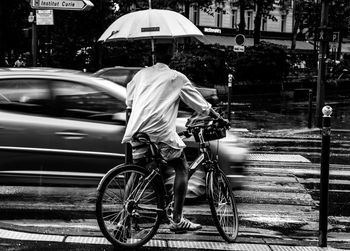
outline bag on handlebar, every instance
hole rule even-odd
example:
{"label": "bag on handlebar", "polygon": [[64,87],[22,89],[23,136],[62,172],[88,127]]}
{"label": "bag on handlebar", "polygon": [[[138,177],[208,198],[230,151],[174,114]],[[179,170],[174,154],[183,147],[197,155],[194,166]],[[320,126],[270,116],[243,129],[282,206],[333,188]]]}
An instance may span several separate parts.
{"label": "bag on handlebar", "polygon": [[219,123],[214,123],[215,121],[212,117],[208,116],[198,115],[196,112],[195,114],[191,116],[188,120],[186,124],[186,127],[194,129],[193,133],[194,139],[195,137],[196,142],[199,142],[199,128],[204,128],[203,133],[203,137],[205,141],[210,141],[220,139],[226,137],[226,128],[222,126],[221,127]]}

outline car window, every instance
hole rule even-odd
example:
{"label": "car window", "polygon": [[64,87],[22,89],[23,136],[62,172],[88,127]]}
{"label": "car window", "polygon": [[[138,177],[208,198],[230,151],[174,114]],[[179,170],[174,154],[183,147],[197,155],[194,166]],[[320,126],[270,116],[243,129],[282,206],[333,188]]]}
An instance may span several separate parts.
{"label": "car window", "polygon": [[4,79],[0,81],[0,110],[9,110],[15,112],[28,113],[45,114],[49,113],[51,99],[50,95],[50,91],[46,80],[38,79]]}
{"label": "car window", "polygon": [[126,86],[128,77],[131,73],[131,71],[127,69],[109,69],[111,70],[107,70],[100,75],[102,77],[112,81],[119,84],[123,86]]}
{"label": "car window", "polygon": [[104,92],[82,84],[74,82],[58,81],[53,82],[53,93],[56,106],[56,111],[58,116],[78,119],[99,121],[104,122],[116,122],[112,120],[114,113],[125,111],[125,102],[114,97]]}

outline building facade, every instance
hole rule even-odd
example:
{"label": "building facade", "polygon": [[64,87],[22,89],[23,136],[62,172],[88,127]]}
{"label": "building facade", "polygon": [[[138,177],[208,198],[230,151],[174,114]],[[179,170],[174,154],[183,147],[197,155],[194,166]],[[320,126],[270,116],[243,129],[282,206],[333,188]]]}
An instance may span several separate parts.
{"label": "building facade", "polygon": [[[237,0],[227,0],[223,6],[218,6],[221,9],[214,11],[213,15],[201,10],[197,5],[192,5],[190,9],[190,20],[195,24],[200,27],[208,27],[216,29],[229,29],[233,32],[238,31],[238,25],[240,21],[240,13],[238,5]],[[275,0],[274,10],[269,14],[275,18],[273,20],[267,17],[263,17],[261,27],[261,31],[273,32],[282,33],[291,33],[293,25],[293,0],[288,0],[286,6],[288,6],[286,10],[282,9],[281,4],[282,0]],[[254,20],[256,12],[256,5],[254,8],[246,9],[245,12],[245,19],[246,29],[248,33],[254,31]],[[214,3],[212,6],[213,10],[217,7]]]}
{"label": "building facade", "polygon": [[[223,40],[236,36],[238,33],[238,27],[240,20],[240,12],[238,2],[238,0],[228,0],[221,6],[212,5],[213,13],[208,13],[201,9],[196,5],[191,6],[189,15],[189,19],[201,29],[204,34],[206,34],[209,39],[215,40],[214,36],[216,36],[219,44],[227,45],[231,42],[223,42]],[[261,23],[261,38],[264,39],[284,40],[289,39],[290,41],[293,27],[293,0],[275,0],[274,9],[269,15],[274,18],[263,17]],[[245,10],[245,36],[248,38],[253,36],[254,26],[254,21],[256,13],[256,6],[253,6]],[[289,43],[281,41],[280,44],[289,45]],[[306,45],[307,49],[312,49],[312,46]],[[248,45],[252,44],[252,40],[248,40]],[[298,42],[299,46],[302,43]]]}

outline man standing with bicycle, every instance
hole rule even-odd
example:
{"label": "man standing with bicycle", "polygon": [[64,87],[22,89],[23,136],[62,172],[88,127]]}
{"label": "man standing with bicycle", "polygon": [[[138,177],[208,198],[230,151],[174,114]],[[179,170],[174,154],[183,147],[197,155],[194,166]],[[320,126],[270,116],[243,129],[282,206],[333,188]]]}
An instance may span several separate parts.
{"label": "man standing with bicycle", "polygon": [[170,222],[170,230],[176,233],[183,233],[187,231],[193,231],[201,229],[201,225],[194,223],[183,217],[183,208],[187,191],[188,181],[188,164],[182,149],[186,148],[184,143],[176,132],[176,121],[180,100],[200,114],[206,115],[211,114],[215,117],[220,117],[211,108],[211,106],[193,86],[188,78],[183,74],[168,67],[171,57],[171,48],[166,45],[158,45],[155,53],[157,63],[153,66],[142,69],[137,73],[127,86],[127,94],[126,103],[127,107],[132,109],[124,137],[122,143],[130,142],[133,147],[133,157],[136,161],[145,157],[148,150],[148,147],[140,147],[138,142],[132,140],[134,134],[138,132],[142,132],[147,134],[152,142],[156,143],[162,156],[167,163],[168,167],[173,167],[175,171],[174,190],[174,199],[173,218]]}

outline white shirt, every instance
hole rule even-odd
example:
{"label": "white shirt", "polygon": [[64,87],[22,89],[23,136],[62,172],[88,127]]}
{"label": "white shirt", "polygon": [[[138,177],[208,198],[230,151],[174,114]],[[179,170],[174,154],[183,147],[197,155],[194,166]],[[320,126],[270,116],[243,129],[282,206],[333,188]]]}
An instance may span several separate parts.
{"label": "white shirt", "polygon": [[211,106],[193,86],[187,77],[183,74],[177,71],[171,69],[166,65],[162,63],[157,63],[156,65],[140,70],[128,84],[127,89],[126,105],[132,110],[122,143],[130,142],[134,134],[139,131],[147,133],[152,141],[157,143],[162,142],[167,144],[176,149],[180,149],[186,146],[176,132],[176,121],[180,99],[186,104],[197,112],[208,114]]}

